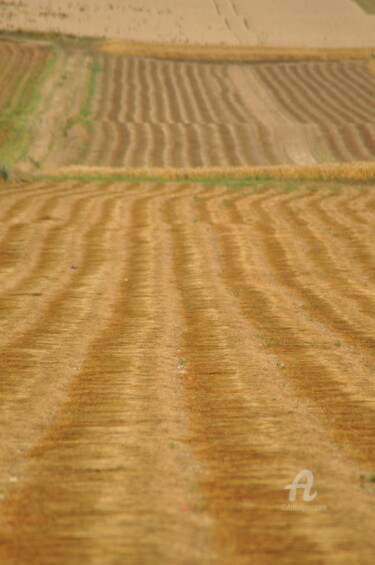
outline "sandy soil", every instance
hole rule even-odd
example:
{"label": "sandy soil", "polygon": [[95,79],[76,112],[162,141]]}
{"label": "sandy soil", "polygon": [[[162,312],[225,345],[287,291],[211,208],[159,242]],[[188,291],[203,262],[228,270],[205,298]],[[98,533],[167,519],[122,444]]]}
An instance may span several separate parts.
{"label": "sandy soil", "polygon": [[375,17],[367,14],[351,0],[254,0],[192,0],[188,2],[180,0],[139,0],[135,2],[86,0],[69,1],[53,0],[6,0],[0,2],[0,16],[1,28],[9,30],[17,29],[61,32],[79,35],[104,37],[129,40],[179,42],[210,44],[233,44],[275,46],[314,46],[333,47],[346,46],[351,47],[374,46],[375,26]]}
{"label": "sandy soil", "polygon": [[[372,406],[374,353],[374,251],[372,243],[375,206],[373,185],[327,185],[317,189],[316,184],[258,183],[241,190],[195,184],[79,183],[73,181],[1,187],[1,272],[0,561],[5,564],[170,564],[373,563],[374,486],[369,479],[374,468],[374,415]],[[286,487],[303,468],[313,471],[315,501],[304,503],[299,492],[296,503],[316,507],[315,511],[282,510],[288,499]]]}

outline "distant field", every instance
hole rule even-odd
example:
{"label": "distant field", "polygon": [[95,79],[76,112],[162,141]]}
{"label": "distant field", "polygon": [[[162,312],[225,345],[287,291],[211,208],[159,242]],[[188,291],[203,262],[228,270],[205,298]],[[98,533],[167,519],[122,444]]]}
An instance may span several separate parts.
{"label": "distant field", "polygon": [[[33,43],[2,41],[0,45],[0,60],[10,78],[3,89],[4,118],[17,122],[18,114],[10,109],[27,102],[19,97],[18,76],[36,83],[49,56],[48,78],[40,86],[27,122],[33,129],[33,142],[22,148],[23,163],[29,168],[54,167],[73,165],[137,168],[154,167],[236,167],[286,164],[307,165],[328,162],[372,161],[375,156],[375,111],[373,103],[375,96],[375,77],[369,73],[366,60],[259,61],[242,63],[171,60],[113,55],[73,45],[44,47]],[[0,162],[8,165],[15,154],[7,148],[4,128]],[[22,68],[27,68],[27,75],[22,74]]]}
{"label": "distant field", "polygon": [[36,110],[39,101],[38,94],[46,64],[50,54],[48,50],[35,44],[25,45],[9,41],[1,41],[0,46],[0,158],[0,164],[5,165],[23,157],[25,152],[32,141],[30,137],[30,132],[32,125],[29,120],[31,113]]}

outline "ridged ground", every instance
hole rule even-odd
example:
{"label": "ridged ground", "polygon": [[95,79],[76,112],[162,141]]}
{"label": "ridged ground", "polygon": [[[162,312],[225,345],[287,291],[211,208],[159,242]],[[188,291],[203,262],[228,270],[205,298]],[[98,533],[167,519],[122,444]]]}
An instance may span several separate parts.
{"label": "ridged ground", "polygon": [[[375,159],[375,77],[370,73],[366,60],[318,61],[269,61],[245,63],[163,60],[147,57],[130,57],[96,53],[85,45],[49,43],[49,47],[33,42],[0,41],[0,109],[2,117],[0,137],[0,165],[12,166],[16,152],[21,160],[17,168],[25,170],[74,165],[137,168],[158,168],[265,166],[284,164],[303,166],[329,162],[345,163],[371,161]],[[40,84],[47,61],[49,66]]]}
{"label": "ridged ground", "polygon": [[[42,182],[0,187],[1,334],[0,427],[0,562],[6,564],[126,564],[373,563],[374,484],[370,480],[375,467],[373,387],[374,367],[374,184],[259,181],[237,189],[216,184],[72,182]],[[283,511],[280,506],[288,503],[287,486],[303,468],[313,471],[316,499],[311,504],[327,508],[314,511]]]}

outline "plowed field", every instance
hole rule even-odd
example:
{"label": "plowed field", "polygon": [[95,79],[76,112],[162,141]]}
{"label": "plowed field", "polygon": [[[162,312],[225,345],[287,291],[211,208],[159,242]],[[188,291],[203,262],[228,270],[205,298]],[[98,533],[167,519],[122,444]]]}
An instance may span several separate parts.
{"label": "plowed field", "polygon": [[[124,564],[373,563],[375,548],[372,527],[374,520],[374,380],[375,254],[374,249],[375,185],[366,184],[260,181],[237,188],[218,184],[174,183],[47,182],[42,180],[22,185],[3,184],[0,190],[1,333],[0,428],[0,562],[6,564]],[[304,504],[299,490],[296,503],[315,506],[313,511],[287,509],[289,484],[304,468],[313,472],[315,500]],[[178,105],[140,106],[132,115],[184,116],[184,101]],[[107,117],[126,114],[126,108],[113,106],[109,95],[105,107],[94,106]],[[198,122],[210,94],[203,90],[194,109]],[[127,63],[136,72],[140,62]],[[187,64],[179,79],[189,76]],[[173,67],[165,63],[166,78]],[[364,76],[354,65],[354,76]],[[154,64],[144,63],[151,74]]]}

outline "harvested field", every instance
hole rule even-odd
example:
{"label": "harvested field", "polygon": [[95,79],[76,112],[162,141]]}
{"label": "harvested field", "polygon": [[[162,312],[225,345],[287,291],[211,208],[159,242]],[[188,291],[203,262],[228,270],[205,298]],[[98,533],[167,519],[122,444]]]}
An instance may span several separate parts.
{"label": "harvested field", "polygon": [[[0,41],[0,144],[1,164],[5,164],[11,159],[10,155],[14,152],[14,148],[22,145],[18,138],[22,136],[27,137],[25,124],[35,102],[37,85],[41,81],[49,55],[49,50],[36,44],[21,45],[20,43],[12,41]],[[23,140],[23,149],[25,148],[25,140]],[[19,151],[17,157],[21,156]]]}
{"label": "harvested field", "polygon": [[[0,562],[7,564],[157,563],[211,564],[284,563],[373,563],[374,429],[373,384],[374,369],[375,265],[374,240],[375,193],[373,184],[302,181],[255,181],[235,187],[218,183],[162,183],[71,181],[0,185],[1,336],[0,425]],[[283,511],[281,505],[289,503],[286,487],[303,468],[313,471],[316,512]]]}
{"label": "harvested field", "polygon": [[[375,77],[368,71],[368,60],[316,61],[249,61],[240,63],[169,60],[162,60],[149,57],[133,57],[101,53],[67,44],[54,46],[48,76],[38,91],[38,106],[32,110],[44,120],[33,119],[28,150],[22,147],[23,168],[53,168],[72,165],[136,168],[178,168],[267,166],[286,164],[307,166],[327,162],[343,163],[373,161],[375,156],[375,113],[373,105],[375,94]],[[37,61],[46,61],[50,48],[27,43],[20,46],[14,41],[15,49],[28,72],[23,81],[30,75],[36,81],[42,70],[28,65],[30,55],[35,49]],[[7,162],[14,153],[13,149],[0,148],[0,164]],[[14,44],[10,42],[3,42],[2,47],[4,55]],[[17,104],[17,89],[13,94],[12,105]],[[8,86],[8,96],[14,91]]]}
{"label": "harvested field", "polygon": [[[252,65],[216,64],[117,57],[100,57],[98,64],[101,70],[89,117],[91,126],[90,137],[85,141],[73,164],[134,167],[200,167],[262,165],[293,163],[308,165],[320,160],[333,161],[369,160],[375,157],[375,113],[371,101],[375,95],[375,78],[368,73],[363,62],[267,63]],[[60,160],[59,165],[69,164]]]}
{"label": "harvested field", "polygon": [[144,58],[123,58],[112,56],[101,56],[97,61],[98,68],[96,90],[92,98],[88,119],[90,131],[89,138],[83,140],[75,158],[64,161],[64,152],[60,150],[54,165],[82,164],[99,166],[136,167],[197,167],[269,165],[288,163],[307,165],[324,161],[343,162],[372,160],[375,156],[375,114],[372,102],[375,96],[375,77],[370,75],[363,61],[236,64],[164,61]]}
{"label": "harvested field", "polygon": [[[186,5],[172,0],[99,3],[82,0],[60,6],[58,0],[0,0],[0,17],[8,27],[35,30],[0,36],[0,565],[209,565],[374,564],[375,480],[374,349],[375,89],[373,19],[352,1],[261,0],[213,0]],[[39,31],[74,33],[90,34],[85,40]],[[150,40],[172,39],[174,43],[143,42],[148,29]],[[184,46],[186,29],[192,34]]]}

